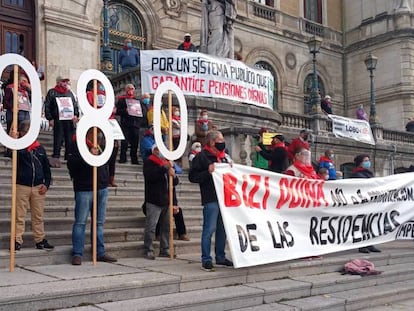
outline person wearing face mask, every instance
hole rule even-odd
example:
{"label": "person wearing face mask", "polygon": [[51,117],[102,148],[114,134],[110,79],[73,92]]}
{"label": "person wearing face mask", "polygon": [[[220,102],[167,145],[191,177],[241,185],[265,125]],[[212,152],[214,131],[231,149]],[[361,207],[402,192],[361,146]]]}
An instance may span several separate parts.
{"label": "person wearing face mask", "polygon": [[337,178],[337,173],[334,162],[334,151],[331,149],[329,149],[325,151],[324,155],[320,157],[319,162],[319,169],[321,168],[325,168],[328,170],[329,174],[329,180],[336,180]]}
{"label": "person wearing face mask", "polygon": [[127,38],[124,41],[124,45],[122,49],[119,53],[119,64],[123,70],[139,66],[140,64],[140,57],[139,50],[133,47],[131,39]]}
{"label": "person wearing face mask", "polygon": [[302,178],[311,179],[320,179],[320,178],[313,168],[311,161],[311,152],[307,149],[303,147],[298,147],[294,152],[294,159],[292,164],[286,169],[285,174],[288,175]]}
{"label": "person wearing face mask", "polygon": [[[371,169],[371,163],[369,155],[365,154],[360,154],[355,157],[354,160],[355,167],[352,172],[350,178],[373,178],[374,176],[373,172],[369,169]],[[380,250],[374,246],[370,246],[358,248],[360,253],[381,252],[381,250]]]}
{"label": "person wearing face mask", "polygon": [[208,113],[207,109],[202,109],[200,113],[199,118],[196,122],[195,130],[196,140],[200,142],[204,145],[206,136],[209,131],[213,129],[213,124],[211,120],[209,120]]}
{"label": "person wearing face mask", "polygon": [[215,129],[207,133],[205,144],[202,150],[192,161],[192,165],[189,174],[189,178],[190,182],[199,184],[200,188],[202,204],[203,204],[203,224],[201,242],[202,260],[202,269],[206,271],[214,271],[211,254],[211,243],[212,235],[215,234],[215,257],[216,265],[231,267],[233,266],[232,261],[226,258],[225,253],[226,235],[222,218],[219,207],[218,200],[213,181],[212,174],[215,168],[214,163],[228,163],[231,165],[232,161],[229,155],[225,153],[226,146],[223,134]]}
{"label": "person wearing face mask", "polygon": [[192,52],[196,52],[197,50],[195,46],[191,42],[191,34],[187,33],[184,36],[184,41],[179,45],[177,49],[180,50],[188,51]]}
{"label": "person wearing face mask", "polygon": [[64,141],[65,147],[65,160],[67,157],[67,151],[73,135],[75,131],[74,123],[78,122],[79,113],[78,104],[76,99],[70,90],[69,85],[70,79],[59,76],[56,79],[56,83],[55,87],[49,90],[46,96],[44,104],[45,106],[45,116],[48,121],[49,119],[49,126],[53,128],[53,151],[51,165],[55,167],[60,167],[60,152],[62,141]]}
{"label": "person wearing face mask", "polygon": [[139,137],[140,128],[144,127],[145,128],[147,124],[146,118],[147,112],[147,106],[136,98],[135,89],[134,85],[128,83],[125,87],[125,95],[119,96],[116,105],[116,114],[121,117],[120,123],[125,139],[121,141],[121,147],[119,163],[126,163],[127,159],[126,152],[127,154],[128,144],[131,146],[130,152],[131,164],[139,164],[138,157],[138,148],[140,136]]}
{"label": "person wearing face mask", "polygon": [[190,170],[192,165],[192,161],[196,156],[196,155],[200,153],[202,149],[201,143],[199,142],[194,142],[191,147],[191,150],[188,157],[189,160]]}
{"label": "person wearing face mask", "polygon": [[[169,176],[173,176],[173,187],[179,183],[172,163],[164,158],[156,145],[152,145],[152,154],[144,162],[143,170],[145,185],[145,200],[146,212],[144,238],[145,255],[147,259],[154,260],[155,258],[153,244],[157,224],[159,221],[160,227],[160,250],[159,257],[170,257],[169,250],[169,190]],[[177,201],[173,194],[173,205],[178,206]]]}
{"label": "person wearing face mask", "polygon": [[294,160],[295,152],[298,148],[302,147],[308,150],[310,150],[310,146],[308,141],[309,135],[309,131],[306,129],[302,129],[300,132],[299,136],[297,138],[293,139],[288,147],[288,154],[289,160],[292,162]]}

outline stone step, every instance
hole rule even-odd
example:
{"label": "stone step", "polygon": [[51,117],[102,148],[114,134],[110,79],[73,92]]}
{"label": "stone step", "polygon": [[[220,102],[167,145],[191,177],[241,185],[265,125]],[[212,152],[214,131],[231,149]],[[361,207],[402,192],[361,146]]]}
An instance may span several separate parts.
{"label": "stone step", "polygon": [[[412,261],[412,248],[407,243],[393,242],[382,245],[383,253],[363,256],[374,262],[378,270],[385,271],[380,275],[365,277],[342,275],[338,272],[346,262],[357,255],[356,250],[327,255],[321,260],[304,261],[297,260],[239,269],[216,267],[216,271],[208,273],[200,269],[199,253],[181,255],[179,250],[182,243],[176,243],[178,258],[173,260],[156,258],[153,262],[142,258],[125,258],[115,264],[99,263],[94,267],[85,257],[82,266],[61,265],[24,267],[11,274],[5,271],[0,271],[0,310],[39,310],[87,306],[83,310],[256,310],[358,310],[394,301],[412,298],[414,287],[414,264],[404,264]],[[21,254],[17,254],[17,261],[22,260]]]}
{"label": "stone step", "polygon": [[[135,202],[129,204],[126,202],[121,206],[107,206],[106,214],[109,218],[109,216],[145,216],[142,212],[141,206]],[[70,205],[64,206],[60,201],[55,201],[55,204],[48,205],[44,211],[45,219],[56,217],[74,217],[74,202]],[[181,208],[183,209],[184,217],[189,216],[198,216],[201,220],[202,216],[202,206],[193,206],[180,204]],[[9,203],[0,207],[0,218],[5,219],[10,217],[10,210],[11,202],[7,202]],[[30,220],[30,215],[25,218]],[[29,209],[28,214],[31,214]]]}
{"label": "stone step", "polygon": [[[136,186],[128,186],[108,187],[109,192],[109,196],[135,197],[139,195],[141,196],[144,195],[144,186],[142,183]],[[57,185],[55,183],[50,187],[48,191],[47,198],[51,195],[58,195],[73,194],[73,185],[68,183]],[[181,186],[179,184],[176,188],[176,193],[179,198],[180,196],[184,198],[189,197],[200,200],[199,189],[189,188],[185,186]],[[9,195],[11,192],[11,184],[0,181],[0,195]]]}
{"label": "stone step", "polygon": [[[107,216],[105,223],[105,229],[118,229],[122,230],[132,228],[132,229],[145,227],[145,216],[144,215],[140,216]],[[64,228],[71,227],[74,221],[74,217],[68,217],[63,217],[45,218],[44,220],[45,232],[58,231]],[[202,227],[202,220],[200,217],[188,215],[185,215],[184,221],[186,226],[189,227],[197,226]],[[10,233],[10,219],[0,219],[0,235],[6,233]],[[31,228],[31,220],[29,214],[25,223],[25,232],[30,234]],[[89,220],[87,226],[90,227]]]}
{"label": "stone step", "polygon": [[[15,259],[16,266],[33,266],[56,265],[70,264],[72,247],[71,245],[61,245],[56,247],[51,251],[39,250],[34,248],[34,244],[29,244],[30,246],[24,246],[21,250],[16,252]],[[105,243],[105,252],[117,258],[122,262],[126,260],[135,261],[148,261],[142,257],[145,253],[143,241],[130,241],[128,242],[119,242]],[[200,250],[200,238],[192,238],[191,241],[174,240],[174,251],[178,258],[199,252]],[[10,261],[10,253],[7,248],[0,248],[0,269],[5,269],[9,267]],[[88,262],[92,262],[91,249],[91,245],[88,243],[89,239],[85,239],[85,247],[83,261]],[[153,244],[155,254],[158,255],[159,251],[159,242],[155,240]],[[200,255],[197,256],[199,262]],[[0,311],[2,310],[0,306]]]}
{"label": "stone step", "polygon": [[[142,241],[144,240],[144,226],[137,228],[128,227],[116,228],[105,228],[105,243],[110,243]],[[61,222],[59,230],[45,230],[46,237],[52,245],[58,246],[65,245],[71,245],[72,241],[72,222],[64,224]],[[193,226],[185,224],[188,236],[195,240],[200,240],[202,228],[201,226]],[[0,248],[7,249],[9,248],[10,234],[8,233],[2,233],[0,236]],[[27,230],[23,236],[24,243],[22,247],[32,247],[34,244],[31,232]],[[89,235],[90,231],[86,229],[86,236],[85,241],[90,241]],[[176,236],[175,227],[174,228],[174,236]]]}
{"label": "stone step", "polygon": [[[108,196],[108,207],[115,206],[131,205],[135,205],[138,210],[141,206],[144,201],[144,193],[137,192],[135,196],[116,196],[112,195]],[[48,194],[45,203],[45,208],[49,206],[55,206],[57,203],[63,206],[70,206],[72,203],[74,206],[74,197],[73,192],[69,192],[66,194]],[[200,203],[200,198],[191,196],[187,197],[182,197],[178,196],[178,201],[180,206],[195,206]],[[0,206],[11,206],[11,194],[2,194],[0,197]]]}

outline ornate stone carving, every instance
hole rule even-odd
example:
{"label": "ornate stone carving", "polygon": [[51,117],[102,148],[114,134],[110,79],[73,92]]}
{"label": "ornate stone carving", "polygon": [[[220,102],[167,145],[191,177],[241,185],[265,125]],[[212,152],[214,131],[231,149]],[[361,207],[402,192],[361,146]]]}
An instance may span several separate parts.
{"label": "ornate stone carving", "polygon": [[164,12],[168,15],[174,17],[180,17],[181,13],[181,0],[163,0],[162,3],[163,1]]}

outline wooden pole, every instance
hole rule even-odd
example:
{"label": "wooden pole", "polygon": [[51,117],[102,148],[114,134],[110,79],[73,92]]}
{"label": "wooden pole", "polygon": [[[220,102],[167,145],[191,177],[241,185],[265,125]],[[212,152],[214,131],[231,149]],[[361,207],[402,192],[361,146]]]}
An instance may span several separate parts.
{"label": "wooden pole", "polygon": [[[92,241],[92,253],[93,265],[96,266],[97,262],[97,198],[98,200],[97,193],[97,167],[93,165],[93,200],[92,223],[93,232]],[[93,81],[93,105],[96,110],[97,108],[97,81],[95,78]],[[93,147],[98,149],[97,136],[97,127],[93,127]]]}
{"label": "wooden pole", "polygon": [[[173,178],[174,177],[169,175],[169,222],[170,228],[169,241],[170,259],[174,259],[174,251],[173,226],[174,222],[173,217]],[[168,134],[169,144],[169,150],[171,151],[173,150],[172,135],[172,93],[170,89],[168,92],[168,110],[169,130]],[[173,164],[172,160],[171,162],[170,160],[171,165]]]}
{"label": "wooden pole", "polygon": [[[14,272],[15,262],[15,238],[16,230],[15,226],[16,222],[16,197],[17,191],[16,187],[17,173],[17,150],[13,149],[12,152],[12,182],[11,215],[10,242],[10,264],[9,268],[10,272]],[[18,110],[18,65],[15,63],[13,71],[14,76],[13,85],[13,117],[11,127],[11,132],[17,132]]]}

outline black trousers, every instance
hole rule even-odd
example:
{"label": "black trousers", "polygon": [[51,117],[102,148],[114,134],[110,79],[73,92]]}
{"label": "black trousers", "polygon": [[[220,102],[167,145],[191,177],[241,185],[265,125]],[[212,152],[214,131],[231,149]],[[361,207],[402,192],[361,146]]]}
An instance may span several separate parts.
{"label": "black trousers", "polygon": [[125,126],[121,128],[126,139],[121,141],[121,145],[120,158],[121,162],[126,160],[126,153],[128,148],[128,144],[130,144],[131,148],[130,153],[131,162],[137,162],[138,160],[137,151],[138,153],[139,137],[139,128],[135,127],[127,127]]}
{"label": "black trousers", "polygon": [[[173,215],[176,228],[176,231],[179,236],[187,233],[186,231],[186,227],[184,221],[182,210],[180,207],[178,213]],[[159,236],[160,232],[160,226],[158,221],[156,228],[156,236]]]}
{"label": "black trousers", "polygon": [[75,134],[75,129],[72,120],[63,120],[55,119],[53,129],[53,151],[52,158],[60,158],[60,153],[62,142],[64,142],[65,146],[65,158],[66,160],[67,151],[70,143],[71,143],[74,132]]}

